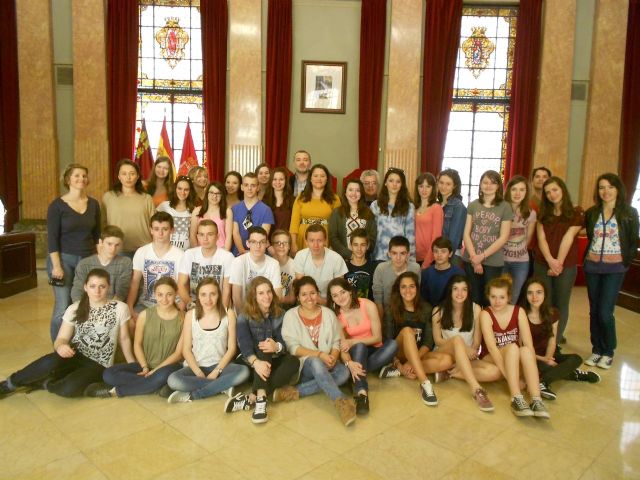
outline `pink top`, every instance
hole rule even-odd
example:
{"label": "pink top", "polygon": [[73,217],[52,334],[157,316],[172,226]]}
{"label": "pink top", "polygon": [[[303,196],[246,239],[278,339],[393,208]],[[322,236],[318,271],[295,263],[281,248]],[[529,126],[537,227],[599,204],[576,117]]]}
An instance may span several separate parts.
{"label": "pink top", "polygon": [[[359,297],[360,311],[362,315],[362,320],[358,325],[350,326],[342,313],[338,317],[338,318],[349,338],[356,339],[364,338],[372,336],[371,321],[367,313],[365,303],[365,299]],[[374,345],[376,347],[382,346],[381,342]]]}
{"label": "pink top", "polygon": [[203,220],[207,219],[213,221],[216,225],[218,229],[218,235],[217,244],[216,244],[218,248],[225,248],[225,244],[227,236],[225,229],[225,222],[226,220],[219,217],[214,217],[211,215],[205,213],[202,217],[198,216],[198,224]]}
{"label": "pink top", "polygon": [[420,213],[416,212],[415,228],[416,230],[416,257],[417,261],[423,261],[423,268],[427,268],[433,261],[433,254],[431,249],[433,241],[442,235],[444,216],[443,210],[441,205],[436,203],[428,207],[424,212]]}

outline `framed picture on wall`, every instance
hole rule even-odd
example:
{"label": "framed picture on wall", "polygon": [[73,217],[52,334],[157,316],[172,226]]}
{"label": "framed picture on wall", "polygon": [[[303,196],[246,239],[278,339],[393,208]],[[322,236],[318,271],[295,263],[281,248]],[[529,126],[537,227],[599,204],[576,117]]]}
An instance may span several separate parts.
{"label": "framed picture on wall", "polygon": [[345,113],[346,98],[347,62],[310,61],[302,60],[301,112],[312,113],[336,113],[341,114]]}

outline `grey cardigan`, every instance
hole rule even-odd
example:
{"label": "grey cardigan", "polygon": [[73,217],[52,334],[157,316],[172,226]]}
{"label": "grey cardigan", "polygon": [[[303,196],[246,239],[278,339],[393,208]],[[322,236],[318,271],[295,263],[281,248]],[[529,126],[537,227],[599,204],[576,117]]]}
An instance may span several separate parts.
{"label": "grey cardigan", "polygon": [[[351,259],[351,251],[347,240],[346,219],[340,207],[333,209],[328,222],[329,239],[331,248],[342,256],[346,260]],[[369,250],[372,251],[376,243],[377,233],[377,225],[373,216],[371,220],[367,221],[365,229],[367,233],[369,244]]]}

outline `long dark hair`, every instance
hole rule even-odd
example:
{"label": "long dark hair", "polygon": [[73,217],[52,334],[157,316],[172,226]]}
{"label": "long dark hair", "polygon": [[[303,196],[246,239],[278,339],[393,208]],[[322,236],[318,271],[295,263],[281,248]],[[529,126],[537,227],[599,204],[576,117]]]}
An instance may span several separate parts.
{"label": "long dark hair", "polygon": [[618,220],[629,217],[632,213],[626,200],[626,188],[618,175],[609,172],[600,175],[596,180],[595,185],[593,198],[598,210],[602,210],[603,206],[603,202],[599,195],[599,184],[601,180],[607,180],[612,186],[616,188],[617,192],[616,202],[614,208],[614,212]]}
{"label": "long dark hair", "polygon": [[274,211],[276,208],[276,199],[275,192],[272,185],[274,177],[276,173],[281,173],[284,177],[283,204],[279,207],[287,210],[291,210],[294,202],[293,192],[290,184],[288,180],[289,176],[285,167],[277,167],[271,171],[270,180],[266,188],[262,201]]}
{"label": "long dark hair", "polygon": [[518,207],[521,215],[524,220],[528,219],[530,215],[531,211],[530,200],[530,185],[528,181],[525,177],[520,175],[516,175],[510,179],[505,188],[504,200],[513,206],[513,201],[511,195],[511,188],[516,185],[520,183],[524,184],[526,189],[526,193],[519,206]]}
{"label": "long dark hair", "polygon": [[[89,319],[90,307],[90,301],[88,295],[85,290],[82,295],[75,313],[74,321],[78,324],[82,324]],[[84,283],[85,287],[88,284],[91,278],[97,278],[106,280],[107,284],[110,285],[110,276],[108,272],[101,268],[93,268],[88,274]]]}
{"label": "long dark hair", "polygon": [[382,214],[389,215],[389,193],[386,184],[387,179],[391,174],[395,174],[399,176],[401,180],[401,188],[397,195],[396,201],[393,207],[391,214],[392,217],[405,216],[408,214],[411,202],[404,171],[398,168],[389,168],[386,173],[377,200],[378,206]]}
{"label": "long dark hair", "polygon": [[220,286],[216,280],[212,277],[204,277],[198,284],[196,288],[195,295],[196,296],[195,303],[195,310],[196,320],[202,318],[204,311],[199,299],[199,293],[201,289],[205,286],[210,285],[214,285],[217,291],[218,296],[215,308],[219,314],[220,318],[224,317],[226,313],[222,301],[222,292]]}
{"label": "long dark hair", "polygon": [[170,198],[169,203],[170,207],[174,208],[178,205],[179,201],[176,191],[179,182],[184,182],[188,183],[189,187],[189,192],[188,196],[185,201],[188,212],[193,212],[195,201],[195,188],[191,179],[189,176],[179,176],[176,180]]}
{"label": "long dark hair", "polygon": [[553,309],[550,305],[548,299],[548,293],[544,283],[536,277],[531,277],[526,282],[523,288],[523,296],[521,294],[520,305],[525,311],[529,315],[532,310],[531,304],[529,302],[526,293],[529,287],[533,284],[538,284],[542,287],[544,295],[544,299],[539,309],[539,317],[541,322],[542,328],[541,330],[547,339],[553,337]]}
{"label": "long dark hair", "polygon": [[175,167],[172,160],[168,157],[164,156],[159,156],[155,161],[149,178],[146,185],[146,190],[149,195],[153,196],[157,188],[158,178],[156,175],[155,168],[159,163],[164,162],[168,164],[169,168],[169,173],[164,181],[164,185],[167,192],[167,196],[170,198],[172,197],[174,185],[173,180],[175,176]]}
{"label": "long dark hair", "polygon": [[359,307],[359,301],[356,290],[353,287],[344,277],[336,277],[330,281],[327,287],[327,306],[333,310],[338,316],[341,307],[334,302],[330,292],[332,287],[337,286],[342,288],[350,294],[350,308],[355,308]]}
{"label": "long dark hair", "polygon": [[205,189],[205,193],[202,205],[197,215],[197,217],[203,218],[208,210],[209,206],[208,194],[211,187],[215,187],[220,193],[220,201],[219,205],[220,215],[221,220],[226,218],[227,209],[226,190],[224,186],[220,182],[214,181],[209,183]]}
{"label": "long dark hair", "polygon": [[570,221],[575,215],[575,210],[568,190],[564,181],[560,178],[556,176],[552,176],[544,182],[541,202],[540,207],[540,216],[539,221],[543,224],[550,223],[554,217],[554,206],[552,202],[548,200],[545,189],[548,185],[554,183],[558,185],[562,191],[562,201],[560,211],[561,211],[560,218],[565,221]]}
{"label": "long dark hair", "polygon": [[414,203],[417,208],[421,207],[422,201],[421,197],[419,193],[419,187],[426,179],[428,185],[432,186],[432,191],[430,195],[427,200],[427,206],[430,206],[436,202],[438,193],[435,176],[428,172],[426,172],[421,174],[416,178],[414,186]]}
{"label": "long dark hair", "polygon": [[296,298],[296,302],[299,295],[301,288],[306,285],[310,285],[314,287],[317,293],[319,290],[316,281],[310,276],[306,275],[302,277],[293,281],[293,287],[294,295]]}
{"label": "long dark hair", "polygon": [[111,190],[117,194],[122,193],[122,184],[119,178],[119,174],[121,167],[125,166],[130,166],[135,169],[138,178],[134,187],[137,193],[142,194],[146,192],[143,185],[141,176],[140,167],[134,162],[126,158],[124,158],[117,162],[115,169],[116,173],[116,178],[112,187]]}
{"label": "long dark hair", "polygon": [[500,174],[494,170],[487,170],[481,176],[478,188],[478,194],[480,203],[484,203],[484,196],[481,187],[482,181],[486,176],[491,182],[496,184],[497,188],[494,199],[493,199],[491,204],[492,206],[499,205],[503,200],[503,185],[502,178]]}
{"label": "long dark hair", "polygon": [[312,198],[313,188],[311,180],[314,170],[319,169],[323,170],[327,178],[325,186],[322,193],[322,200],[332,206],[336,198],[336,194],[333,191],[331,185],[332,178],[329,170],[324,164],[314,164],[309,171],[308,179],[304,189],[299,196],[301,202],[310,202]]}
{"label": "long dark hair", "polygon": [[[226,185],[226,181],[229,176],[233,176],[237,178],[239,183],[238,184],[238,189],[237,193],[238,199],[242,201],[244,198],[244,193],[241,188],[242,184],[242,176],[239,172],[235,171],[230,171],[226,173],[224,177],[224,181],[225,185]],[[226,186],[222,190],[225,196],[225,198],[228,194],[226,190]]]}
{"label": "long dark hair", "polygon": [[257,297],[256,293],[259,286],[265,284],[270,287],[273,298],[269,310],[269,316],[276,317],[283,313],[283,309],[280,307],[277,295],[270,280],[263,276],[257,276],[251,280],[248,286],[244,300],[243,313],[252,320],[258,322],[262,322],[264,319],[263,315],[257,302]]}
{"label": "long dark hair", "polygon": [[419,290],[419,279],[417,274],[413,272],[408,271],[399,275],[394,282],[392,287],[390,301],[390,309],[394,324],[397,325],[402,325],[404,322],[404,317],[405,311],[404,302],[400,294],[400,284],[403,279],[409,278],[416,284],[416,296],[413,301],[413,305],[416,316],[420,316],[423,310],[424,304],[421,300]]}
{"label": "long dark hair", "polygon": [[373,220],[373,214],[365,201],[364,187],[362,183],[359,179],[350,179],[346,184],[341,194],[341,202],[340,211],[346,219],[350,217],[350,206],[346,196],[346,190],[350,184],[357,184],[360,190],[361,195],[357,205],[358,213],[358,217],[368,221]]}
{"label": "long dark hair", "polygon": [[[438,180],[443,176],[447,176],[452,180],[454,184],[454,188],[449,198],[455,198],[462,199],[461,192],[461,179],[459,174],[457,170],[448,168],[439,173]],[[442,203],[443,199],[441,194],[438,190],[437,195],[437,202]]]}
{"label": "long dark hair", "polygon": [[473,301],[471,297],[471,286],[467,277],[463,275],[453,275],[447,284],[446,288],[446,292],[442,302],[438,307],[441,313],[440,323],[443,330],[450,330],[454,328],[453,311],[454,309],[452,296],[454,284],[463,283],[466,285],[468,294],[464,302],[462,309],[462,323],[459,331],[470,332],[473,328],[474,322]]}

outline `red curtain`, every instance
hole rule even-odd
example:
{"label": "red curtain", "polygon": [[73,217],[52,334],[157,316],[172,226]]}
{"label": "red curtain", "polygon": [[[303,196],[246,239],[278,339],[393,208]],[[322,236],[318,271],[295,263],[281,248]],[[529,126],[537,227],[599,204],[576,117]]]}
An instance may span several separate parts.
{"label": "red curtain", "polygon": [[538,81],[540,65],[541,37],[542,0],[521,0],[519,6],[513,68],[513,74],[507,143],[507,156],[503,175],[506,180],[517,174],[528,176],[532,167],[532,163],[538,92]]}
{"label": "red curtain", "polygon": [[360,56],[359,87],[359,166],[363,169],[378,169],[378,160],[381,108],[385,46],[387,0],[368,0],[362,2],[361,11]]}
{"label": "red curtain", "polygon": [[206,0],[201,2],[200,11],[201,15],[203,63],[203,95],[207,167],[210,179],[222,181],[225,173],[226,94],[228,13],[227,0]]}
{"label": "red curtain", "polygon": [[462,0],[426,0],[423,64],[421,149],[421,163],[422,171],[437,174],[441,169],[446,139],[453,92],[453,84],[459,43],[462,12]]}
{"label": "red curtain", "polygon": [[292,72],[292,0],[269,0],[268,5],[267,51],[266,78],[266,114],[265,137],[265,162],[272,167],[285,166],[287,158],[290,115]]}
{"label": "red curtain", "polygon": [[138,60],[139,24],[138,2],[110,0],[108,4],[107,17],[107,47],[108,93],[110,161],[113,178],[117,174],[113,170],[117,162],[123,158],[131,159],[134,146],[137,92],[137,74]]}
{"label": "red curtain", "polygon": [[621,178],[626,188],[628,201],[632,200],[638,180],[640,169],[640,0],[629,0],[626,52],[622,104],[620,170]]}
{"label": "red curtain", "polygon": [[0,90],[0,197],[6,209],[5,224],[4,228],[6,232],[11,231],[13,225],[18,219],[19,210],[18,181],[19,103],[17,43],[16,12],[14,0],[0,1],[0,18],[4,19],[3,27],[0,31]]}

